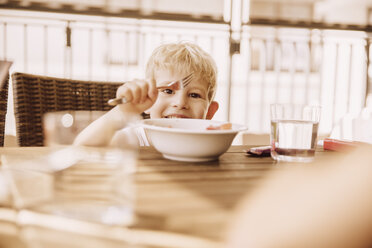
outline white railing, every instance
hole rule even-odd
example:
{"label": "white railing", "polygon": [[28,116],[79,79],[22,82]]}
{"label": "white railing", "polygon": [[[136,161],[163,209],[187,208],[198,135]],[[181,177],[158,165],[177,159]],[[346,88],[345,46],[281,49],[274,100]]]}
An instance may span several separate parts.
{"label": "white railing", "polygon": [[[367,86],[367,53],[369,46],[367,33],[359,31],[337,31],[303,28],[291,28],[249,25],[243,27],[240,43],[240,53],[232,56],[232,66],[230,71],[230,44],[229,23],[222,24],[134,19],[128,18],[115,18],[54,14],[37,14],[38,18],[21,13],[1,11],[0,16],[0,59],[7,59],[14,62],[12,70],[51,76],[91,80],[123,81],[133,78],[143,77],[146,60],[154,48],[164,42],[187,40],[197,43],[215,58],[219,71],[218,80],[219,85],[216,97],[221,106],[215,118],[225,121],[230,115],[230,121],[248,125],[250,133],[269,133],[269,104],[275,102],[288,102],[318,104],[322,106],[321,133],[327,134],[340,124],[345,115],[357,115],[364,106]],[[12,105],[12,95],[10,90],[7,133],[15,133]],[[226,94],[231,81],[231,96]],[[340,132],[339,136],[349,136]]]}
{"label": "white railing", "polygon": [[242,39],[240,56],[236,60],[233,75],[239,75],[233,78],[233,94],[232,98],[245,99],[244,101],[232,101],[231,115],[233,119],[247,124],[252,132],[268,133],[270,129],[269,120],[269,104],[275,102],[289,102],[303,104],[314,104],[322,106],[322,116],[320,126],[320,134],[330,134],[333,130],[338,137],[350,138],[351,132],[336,131],[343,122],[345,116],[355,116],[359,114],[365,103],[367,84],[367,49],[369,45],[366,33],[357,31],[323,31],[319,30],[262,26],[248,26]]}

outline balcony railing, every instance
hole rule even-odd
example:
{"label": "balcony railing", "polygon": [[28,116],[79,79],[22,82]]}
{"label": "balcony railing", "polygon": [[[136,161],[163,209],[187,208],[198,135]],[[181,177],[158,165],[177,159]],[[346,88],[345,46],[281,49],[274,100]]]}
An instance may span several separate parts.
{"label": "balcony railing", "polygon": [[[329,133],[340,124],[345,115],[353,116],[358,114],[364,106],[368,89],[369,47],[370,49],[369,27],[355,26],[334,26],[307,23],[293,23],[279,22],[275,24],[253,19],[249,24],[243,25],[240,40],[234,41],[235,49],[230,49],[230,24],[222,21],[209,22],[160,20],[145,18],[118,18],[98,16],[64,15],[37,12],[37,16],[13,11],[0,11],[0,58],[14,61],[12,70],[61,77],[91,80],[124,81],[134,78],[143,77],[146,60],[154,48],[164,42],[187,40],[197,43],[214,57],[219,69],[217,99],[221,107],[215,118],[245,124],[251,133],[269,133],[269,104],[275,102],[290,102],[322,105],[321,133]],[[346,137],[350,135],[340,131],[339,135]],[[9,115],[13,112],[10,106]]]}

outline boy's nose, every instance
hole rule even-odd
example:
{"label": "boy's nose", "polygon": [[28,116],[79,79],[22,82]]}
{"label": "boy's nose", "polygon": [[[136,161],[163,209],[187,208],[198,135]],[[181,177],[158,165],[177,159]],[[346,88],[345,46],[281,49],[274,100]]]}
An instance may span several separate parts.
{"label": "boy's nose", "polygon": [[173,97],[172,102],[172,106],[177,108],[182,109],[188,108],[187,95],[182,92],[177,92]]}

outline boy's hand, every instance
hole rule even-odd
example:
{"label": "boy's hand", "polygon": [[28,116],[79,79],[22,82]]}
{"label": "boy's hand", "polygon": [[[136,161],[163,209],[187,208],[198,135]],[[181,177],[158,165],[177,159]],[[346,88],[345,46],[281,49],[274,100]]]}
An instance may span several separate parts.
{"label": "boy's hand", "polygon": [[135,80],[127,82],[118,88],[116,95],[117,98],[121,98],[126,97],[127,103],[119,105],[119,108],[124,112],[138,113],[139,114],[150,108],[155,102],[157,98],[158,92],[155,81],[152,82],[143,80],[135,79]]}

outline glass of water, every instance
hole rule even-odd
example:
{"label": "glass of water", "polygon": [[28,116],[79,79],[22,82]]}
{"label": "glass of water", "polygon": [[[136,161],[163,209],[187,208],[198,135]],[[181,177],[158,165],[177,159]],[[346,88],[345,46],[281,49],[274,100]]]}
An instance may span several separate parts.
{"label": "glass of water", "polygon": [[[47,113],[43,119],[43,126],[45,138],[45,144],[53,148],[53,153],[49,154],[47,162],[53,176],[53,197],[51,201],[41,204],[37,207],[38,211],[50,213],[61,216],[102,223],[109,225],[128,225],[134,221],[134,213],[135,191],[133,177],[137,165],[138,147],[131,143],[129,139],[118,146],[81,146],[73,145],[74,140],[79,133],[90,124],[106,112],[100,111],[64,111]],[[92,135],[101,135],[97,133]]]}
{"label": "glass of water", "polygon": [[317,142],[317,136],[321,110],[319,106],[315,106],[291,104],[273,104],[270,106],[271,114],[271,154],[272,158],[278,161],[295,162],[310,162],[314,160],[315,151]]}

